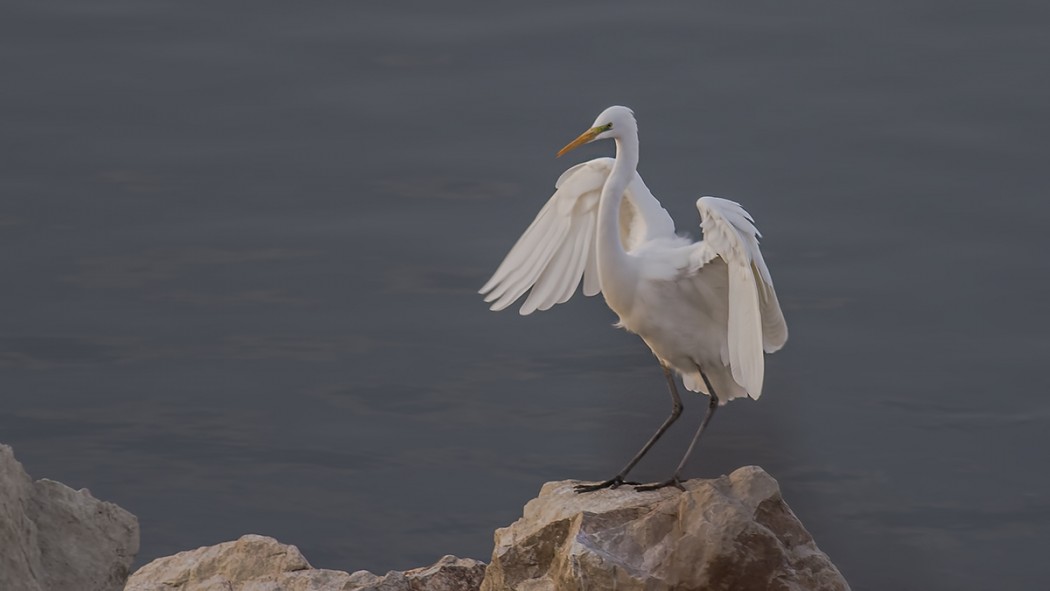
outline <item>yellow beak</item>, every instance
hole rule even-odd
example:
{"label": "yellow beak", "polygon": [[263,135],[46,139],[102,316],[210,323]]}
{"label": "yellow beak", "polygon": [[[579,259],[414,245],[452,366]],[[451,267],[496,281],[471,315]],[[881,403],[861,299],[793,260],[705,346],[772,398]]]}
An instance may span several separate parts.
{"label": "yellow beak", "polygon": [[596,136],[602,133],[603,129],[599,127],[593,127],[582,134],[564,147],[557,153],[557,157],[560,157],[566,153],[582,145],[594,140]]}

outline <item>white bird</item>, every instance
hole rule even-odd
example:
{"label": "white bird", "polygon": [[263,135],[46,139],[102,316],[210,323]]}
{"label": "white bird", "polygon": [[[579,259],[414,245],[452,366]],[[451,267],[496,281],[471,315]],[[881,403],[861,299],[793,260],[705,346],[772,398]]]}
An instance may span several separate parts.
{"label": "white bird", "polygon": [[531,290],[520,310],[522,316],[569,300],[582,280],[584,295],[603,294],[606,304],[619,316],[618,326],[638,335],[649,346],[663,368],[672,398],[672,413],[643,447],[617,475],[603,482],[576,486],[577,493],[621,485],[632,468],[679,416],[683,407],[672,372],[679,374],[686,389],[710,396],[708,408],[694,438],[670,480],[636,487],[644,491],[671,485],[681,487],[681,471],[719,404],[740,397],[760,398],[764,373],[764,353],[776,352],[787,340],[787,328],[767,267],[759,249],[759,234],[750,215],[737,203],[708,195],[697,200],[704,239],[698,242],[676,235],[673,221],[636,173],[639,156],[637,124],[631,109],[615,105],[603,111],[590,128],[558,152],[559,156],[594,140],[615,139],[616,158],[599,158],[570,167],[557,181],[556,190],[480,292],[495,311],[502,310]]}

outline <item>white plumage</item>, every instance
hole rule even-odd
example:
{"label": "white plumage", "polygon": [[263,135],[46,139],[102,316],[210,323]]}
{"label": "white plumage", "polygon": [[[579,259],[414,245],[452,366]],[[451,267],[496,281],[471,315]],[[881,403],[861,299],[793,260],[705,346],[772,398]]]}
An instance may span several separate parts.
{"label": "white plumage", "polygon": [[[704,239],[697,243],[676,235],[673,221],[636,172],[638,157],[637,125],[630,109],[610,106],[596,120],[593,126],[558,154],[597,139],[616,139],[617,158],[600,158],[571,167],[557,181],[556,190],[481,291],[492,310],[502,310],[530,291],[519,312],[524,315],[567,301],[582,282],[585,296],[602,292],[609,307],[620,317],[618,325],[642,337],[664,368],[680,374],[687,389],[711,395],[713,404],[748,395],[756,399],[761,395],[764,375],[764,355],[782,348],[788,332],[758,241],[760,235],[750,215],[737,203],[716,197],[701,197],[697,202]],[[668,373],[676,411],[618,477],[599,484],[615,487],[676,417],[681,403]],[[678,483],[678,471],[672,479],[662,485]]]}
{"label": "white plumage", "polygon": [[[523,315],[549,308],[570,298],[583,278],[583,294],[591,297],[601,291],[597,265],[595,242],[598,205],[601,191],[616,161],[612,158],[599,158],[571,167],[556,182],[556,191],[513,247],[492,277],[480,291],[494,311],[506,309],[532,287],[531,292],[519,311]],[[635,174],[622,205],[619,227],[623,242],[628,249],[633,249],[648,241],[674,234],[673,221],[642,181],[641,177]]]}

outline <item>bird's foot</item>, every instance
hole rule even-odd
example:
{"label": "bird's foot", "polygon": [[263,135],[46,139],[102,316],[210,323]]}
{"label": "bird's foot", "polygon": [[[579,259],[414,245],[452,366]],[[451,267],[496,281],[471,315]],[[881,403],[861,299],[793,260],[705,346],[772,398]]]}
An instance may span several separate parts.
{"label": "bird's foot", "polygon": [[638,485],[638,482],[625,481],[621,475],[618,475],[605,481],[589,484],[579,484],[574,486],[573,489],[575,493],[582,493],[591,492],[606,488],[615,489],[624,484],[633,485]]}
{"label": "bird's foot", "polygon": [[676,474],[666,481],[635,486],[635,490],[640,492],[656,490],[670,486],[673,486],[683,491],[686,490],[679,476]]}

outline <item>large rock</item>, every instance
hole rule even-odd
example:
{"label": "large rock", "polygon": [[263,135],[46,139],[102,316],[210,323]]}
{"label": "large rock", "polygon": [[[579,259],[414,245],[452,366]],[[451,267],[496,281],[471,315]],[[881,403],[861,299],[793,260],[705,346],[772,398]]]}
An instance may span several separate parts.
{"label": "large rock", "polygon": [[282,544],[272,538],[256,535],[246,535],[237,540],[184,552],[155,560],[135,572],[127,582],[126,591],[466,591],[479,589],[486,565],[478,561],[446,556],[432,566],[403,572],[393,571],[382,577],[366,571],[359,571],[352,574],[342,571],[313,568],[295,546]]}
{"label": "large rock", "polygon": [[593,590],[602,589],[631,590],[848,591],[848,584],[784,502],[776,481],[759,467],[745,467],[716,480],[692,480],[685,483],[686,492],[673,488],[641,493],[627,487],[584,494],[573,493],[574,481],[546,483],[537,498],[526,504],[523,517],[509,527],[496,531],[494,552],[482,586],[483,591]]}
{"label": "large rock", "polygon": [[136,517],[114,504],[95,499],[86,488],[76,491],[58,482],[47,480],[32,481],[14,455],[10,446],[0,445],[0,591],[118,591],[122,588],[139,545],[138,523]]}

